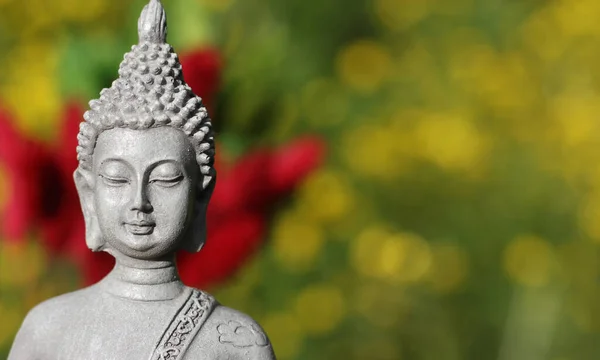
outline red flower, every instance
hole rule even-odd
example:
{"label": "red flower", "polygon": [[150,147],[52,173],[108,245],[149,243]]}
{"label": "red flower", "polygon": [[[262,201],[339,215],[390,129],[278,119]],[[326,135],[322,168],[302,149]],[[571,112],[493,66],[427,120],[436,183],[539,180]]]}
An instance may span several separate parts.
{"label": "red flower", "polygon": [[48,148],[44,144],[27,138],[15,129],[11,116],[3,110],[0,114],[0,163],[7,173],[7,181],[9,189],[7,201],[3,210],[1,228],[3,235],[13,241],[23,240],[27,232],[33,227],[40,224],[42,220],[53,215],[59,203],[60,191],[55,185],[65,183],[59,179],[59,172]]}
{"label": "red flower", "polygon": [[183,54],[180,58],[184,76],[186,81],[196,95],[201,96],[205,105],[209,109],[209,114],[214,114],[212,112],[220,80],[220,76],[222,67],[222,61],[221,56],[218,50],[213,48],[207,48],[200,50],[196,50]]}
{"label": "red flower", "polygon": [[[75,244],[79,243],[85,230],[83,218],[76,189],[74,185],[73,174],[78,165],[76,157],[77,135],[82,116],[83,108],[74,102],[67,104],[63,117],[64,122],[59,136],[59,140],[51,150],[53,162],[52,170],[55,174],[55,182],[47,184],[47,191],[55,197],[52,212],[41,218],[40,228],[42,239],[51,253],[78,253],[77,249],[72,248]],[[81,247],[85,250],[85,243]]]}
{"label": "red flower", "polygon": [[217,157],[217,184],[208,211],[207,218],[208,236],[205,248],[197,254],[180,253],[179,264],[182,278],[186,283],[204,287],[221,282],[233,274],[259,247],[264,239],[270,212],[277,203],[294,189],[305,177],[319,165],[323,158],[325,147],[324,142],[316,137],[304,137],[275,150],[263,150],[254,151],[240,159],[229,169],[222,167]]}

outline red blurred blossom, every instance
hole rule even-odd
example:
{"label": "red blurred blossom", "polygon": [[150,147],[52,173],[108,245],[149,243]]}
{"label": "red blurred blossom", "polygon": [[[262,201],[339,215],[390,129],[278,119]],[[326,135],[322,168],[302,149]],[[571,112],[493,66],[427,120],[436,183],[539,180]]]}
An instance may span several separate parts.
{"label": "red blurred blossom", "polygon": [[207,214],[208,237],[204,249],[197,254],[182,253],[179,257],[179,263],[182,279],[187,283],[199,286],[208,286],[223,281],[234,273],[257,249],[265,238],[270,213],[278,202],[286,196],[312,171],[320,165],[325,153],[325,144],[319,137],[308,136],[296,140],[279,148],[271,150],[263,149],[253,151],[239,159],[230,167],[223,166],[218,156],[217,161],[217,183]]}
{"label": "red blurred blossom", "polygon": [[12,241],[21,241],[26,238],[27,232],[38,232],[45,247],[50,255],[56,255],[65,251],[65,246],[81,239],[81,231],[84,227],[77,194],[71,177],[77,165],[75,154],[76,136],[82,112],[80,107],[73,104],[66,107],[64,126],[58,142],[54,146],[27,138],[14,128],[13,121],[6,112],[0,113],[0,164],[8,174],[9,198],[4,207],[0,229],[5,238]]}
{"label": "red blurred blossom", "polygon": [[51,151],[45,144],[26,137],[15,128],[13,118],[4,109],[0,113],[0,165],[6,170],[8,189],[8,198],[2,213],[2,222],[0,228],[4,237],[12,241],[21,241],[33,225],[39,225],[43,220],[54,216],[55,212],[59,206],[62,192],[59,188],[64,183],[64,179],[60,179],[60,172]]}
{"label": "red blurred blossom", "polygon": [[222,67],[222,59],[219,51],[215,48],[202,48],[204,49],[195,50],[182,54],[180,60],[185,80],[192,89],[194,93],[202,97],[204,103],[208,110],[209,114],[213,114],[215,98],[220,82],[220,78]]}

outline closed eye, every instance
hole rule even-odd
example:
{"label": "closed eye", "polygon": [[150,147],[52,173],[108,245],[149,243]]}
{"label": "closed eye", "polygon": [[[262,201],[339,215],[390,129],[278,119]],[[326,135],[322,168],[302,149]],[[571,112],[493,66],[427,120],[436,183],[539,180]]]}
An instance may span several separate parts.
{"label": "closed eye", "polygon": [[104,183],[108,185],[109,186],[117,187],[118,186],[122,186],[130,183],[130,180],[126,178],[114,177],[112,177],[100,174],[99,176],[103,179]]}
{"label": "closed eye", "polygon": [[158,177],[150,179],[149,182],[152,183],[156,184],[163,187],[171,187],[176,185],[180,183],[183,179],[183,175],[178,175],[180,176],[170,177]]}

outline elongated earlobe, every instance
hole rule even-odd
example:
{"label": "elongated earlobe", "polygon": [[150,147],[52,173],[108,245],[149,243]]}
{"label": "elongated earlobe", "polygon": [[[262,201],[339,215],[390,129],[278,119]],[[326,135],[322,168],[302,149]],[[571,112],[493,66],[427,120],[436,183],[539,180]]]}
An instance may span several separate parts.
{"label": "elongated earlobe", "polygon": [[103,250],[105,243],[102,236],[94,207],[94,202],[93,200],[94,194],[93,190],[95,185],[92,173],[90,171],[79,168],[74,173],[74,179],[77,188],[84,217],[86,229],[86,245],[94,252]]}
{"label": "elongated earlobe", "polygon": [[203,189],[201,186],[198,186],[198,192],[196,196],[196,201],[194,205],[194,218],[188,230],[182,249],[192,253],[199,252],[203,247],[206,241],[207,233],[206,218],[208,206],[211,197],[215,186],[216,180],[213,173],[212,181],[209,186]]}

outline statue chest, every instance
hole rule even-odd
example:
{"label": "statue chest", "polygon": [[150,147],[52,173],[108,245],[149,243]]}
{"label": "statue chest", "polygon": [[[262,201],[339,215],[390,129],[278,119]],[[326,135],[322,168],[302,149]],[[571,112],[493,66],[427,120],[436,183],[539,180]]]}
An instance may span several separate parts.
{"label": "statue chest", "polygon": [[[72,311],[59,317],[59,322],[54,324],[57,338],[56,359],[120,360],[180,360],[192,358],[198,360],[233,359],[229,356],[223,357],[219,351],[215,352],[214,346],[204,347],[204,334],[197,339],[206,320],[210,317],[213,302],[208,296],[198,291],[187,291],[179,298],[167,301],[135,301],[102,294],[93,301],[87,302],[81,306],[71,306]],[[201,351],[197,346],[201,345]],[[191,352],[187,352],[188,347]]]}
{"label": "statue chest", "polygon": [[162,335],[166,326],[177,311],[177,304],[159,304],[136,302],[119,299],[115,301],[106,301],[94,309],[85,307],[78,311],[76,316],[67,320],[60,330],[57,349],[57,359],[86,359],[109,360],[115,359],[147,360],[156,344]]}

